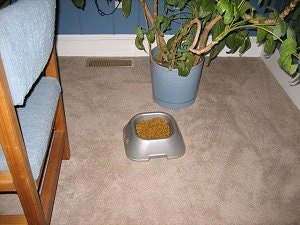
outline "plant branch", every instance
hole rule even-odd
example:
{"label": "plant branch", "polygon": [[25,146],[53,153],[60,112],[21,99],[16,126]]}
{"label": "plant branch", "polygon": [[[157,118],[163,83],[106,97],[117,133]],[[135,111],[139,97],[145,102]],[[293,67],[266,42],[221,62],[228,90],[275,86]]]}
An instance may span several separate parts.
{"label": "plant branch", "polygon": [[[201,27],[202,27],[201,23],[199,19],[194,19],[192,22],[196,24],[197,28],[195,37],[191,46],[190,49],[194,49],[199,42],[199,38],[201,37]],[[200,59],[200,55],[196,54],[195,57],[194,65],[197,65],[198,64]],[[193,53],[192,50],[191,52]]]}
{"label": "plant branch", "polygon": [[[175,60],[176,50],[178,44],[186,35],[193,25],[194,26],[196,23],[197,27],[197,31],[195,37],[199,37],[200,36],[201,28],[201,24],[199,20],[197,19],[193,19],[195,20],[192,20],[184,26],[181,30],[186,32],[183,32],[179,34],[177,34],[175,39],[172,45],[171,52],[172,56],[171,67],[173,68],[175,64]],[[197,38],[194,38],[194,40],[192,46],[195,46],[197,43]]]}
{"label": "plant branch", "polygon": [[[217,15],[211,22],[206,25],[202,32],[202,37],[200,41],[200,45],[199,49],[196,48],[196,44],[198,40],[198,36],[195,36],[195,38],[191,47],[190,46],[190,51],[195,54],[200,55],[209,51],[214,45],[218,44],[219,40],[215,40],[213,41],[209,44],[207,44],[208,37],[210,33],[211,30],[216,23],[223,18],[221,15]],[[263,20],[255,18],[247,14],[244,14],[243,18],[248,23],[253,25],[253,26],[258,27],[258,25],[276,25],[277,22],[276,19],[265,19]],[[280,13],[279,18],[283,19],[292,11],[293,11],[296,6],[300,1],[300,0],[291,0],[291,3]],[[198,22],[197,23],[197,30],[202,28],[201,27],[201,23],[199,26],[200,21]],[[252,26],[251,25],[244,25],[246,26],[236,27],[233,29],[237,29],[248,26]]]}
{"label": "plant branch", "polygon": [[154,9],[154,11],[153,16],[145,0],[139,0],[140,3],[146,16],[146,20],[149,21],[154,29],[155,35],[157,42],[157,46],[161,53],[161,55],[163,58],[163,59],[167,61],[167,56],[163,53],[162,48],[167,45],[163,37],[158,31],[155,25],[155,20],[157,15],[158,5],[158,0],[155,0]]}
{"label": "plant branch", "polygon": [[300,1],[300,0],[291,0],[290,4],[284,8],[284,10],[280,13],[279,18],[281,18],[283,21],[287,15],[289,15],[290,12],[294,10],[297,5]]}
{"label": "plant branch", "polygon": [[257,24],[272,25],[270,26],[276,25],[276,19],[258,19],[251,16],[247,14],[244,14],[243,16],[244,20],[251,24],[257,25]]}
{"label": "plant branch", "polygon": [[145,13],[147,20],[148,22],[149,20],[151,24],[154,25],[154,19],[152,14],[145,0],[139,0],[140,3],[143,9],[143,10]]}
{"label": "plant branch", "polygon": [[218,41],[212,41],[211,43],[207,45],[203,48],[199,49],[196,49],[190,48],[190,51],[195,54],[200,55],[201,55],[211,50],[213,46],[214,46],[220,42]]}
{"label": "plant branch", "polygon": [[[190,51],[195,54],[199,56],[204,53],[208,52],[211,48],[219,42],[220,41],[213,41],[209,44],[207,45],[208,36],[209,36],[211,30],[216,23],[223,18],[222,16],[218,15],[204,27],[204,28],[201,35],[200,45],[199,50],[196,45],[197,45],[201,31],[201,23],[199,19],[192,20],[197,24],[197,34],[194,39],[193,42],[192,46],[190,47]],[[197,57],[199,58],[195,61],[198,61],[200,57]]]}
{"label": "plant branch", "polygon": [[[251,16],[247,14],[244,14],[244,18],[248,23],[255,24],[259,24],[263,23],[265,25],[276,25],[277,22],[276,19],[267,19],[261,20],[254,18]],[[300,0],[291,0],[290,4],[284,8],[280,14],[279,13],[279,18],[283,20],[288,16],[290,12],[292,12],[300,1]]]}
{"label": "plant branch", "polygon": [[207,43],[208,37],[212,28],[213,28],[213,26],[217,24],[217,22],[223,18],[221,15],[219,15],[217,16],[207,24],[204,28],[200,44],[200,49],[205,48],[205,47]]}
{"label": "plant branch", "polygon": [[[195,37],[199,37],[200,37],[201,31],[201,23],[199,19],[195,19],[193,20],[189,23],[195,24],[197,25],[197,29]],[[198,40],[197,38],[194,38],[193,42],[191,46],[191,48],[195,48],[196,44],[197,46]]]}

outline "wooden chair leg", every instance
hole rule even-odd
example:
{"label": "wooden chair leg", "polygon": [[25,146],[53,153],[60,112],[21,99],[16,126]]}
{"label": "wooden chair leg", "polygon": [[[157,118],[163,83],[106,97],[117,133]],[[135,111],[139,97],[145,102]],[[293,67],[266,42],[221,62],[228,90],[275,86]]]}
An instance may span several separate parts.
{"label": "wooden chair leg", "polygon": [[47,169],[44,176],[43,184],[41,190],[41,201],[46,219],[49,224],[51,219],[53,209],[56,192],[59,176],[62,159],[63,152],[63,148],[64,136],[65,132],[63,131],[56,131],[58,130],[54,131],[52,145],[51,150],[47,164]]}
{"label": "wooden chair leg", "polygon": [[62,97],[60,97],[57,110],[57,114],[55,122],[55,129],[58,130],[64,131],[64,149],[62,158],[63,160],[67,160],[70,159],[70,151],[68,137],[67,127],[66,123],[65,114],[63,103],[63,101]]}
{"label": "wooden chair leg", "polygon": [[13,225],[11,224],[18,225],[26,225],[28,224],[26,219],[24,215],[8,215],[2,216],[1,214],[0,219],[0,224],[3,225]]}
{"label": "wooden chair leg", "polygon": [[[65,131],[65,143],[62,160],[66,160],[70,159],[70,153],[67,128],[66,124],[65,115],[65,114],[62,97],[61,97],[58,104],[57,115],[55,123],[55,129]],[[52,53],[50,57],[46,71],[46,76],[57,77],[55,78],[60,79],[60,75],[58,65],[57,55],[56,53],[56,49],[54,46]]]}

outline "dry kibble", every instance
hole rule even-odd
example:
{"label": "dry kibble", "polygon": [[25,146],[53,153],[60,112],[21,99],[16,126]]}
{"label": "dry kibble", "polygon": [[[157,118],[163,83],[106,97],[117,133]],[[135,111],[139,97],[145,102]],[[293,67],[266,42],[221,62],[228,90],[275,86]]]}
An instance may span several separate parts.
{"label": "dry kibble", "polygon": [[170,128],[169,123],[165,120],[163,119],[158,117],[154,117],[154,118],[147,120],[140,120],[136,125],[136,131],[138,136],[144,139],[155,139],[166,138],[170,136]]}

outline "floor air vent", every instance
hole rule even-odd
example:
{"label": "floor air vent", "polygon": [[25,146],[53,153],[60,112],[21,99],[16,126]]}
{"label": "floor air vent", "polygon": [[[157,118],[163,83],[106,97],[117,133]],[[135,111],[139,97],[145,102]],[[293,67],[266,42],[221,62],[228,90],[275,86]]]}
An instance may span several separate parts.
{"label": "floor air vent", "polygon": [[97,57],[95,58],[88,58],[86,62],[86,67],[132,67],[132,60],[130,59],[111,58],[101,58]]}

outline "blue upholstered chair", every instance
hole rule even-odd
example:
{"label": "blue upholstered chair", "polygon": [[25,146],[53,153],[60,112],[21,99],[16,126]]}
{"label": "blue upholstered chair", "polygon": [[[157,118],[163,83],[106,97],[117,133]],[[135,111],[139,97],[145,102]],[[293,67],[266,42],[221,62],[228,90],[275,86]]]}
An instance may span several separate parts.
{"label": "blue upholstered chair", "polygon": [[[18,0],[17,2],[0,10],[0,192],[16,192],[23,208],[24,215],[0,215],[0,224],[50,224],[55,195],[62,159],[69,159],[70,155],[67,130],[56,54],[54,44],[55,10],[55,0]],[[1,201],[1,207],[5,207],[5,203]]]}

